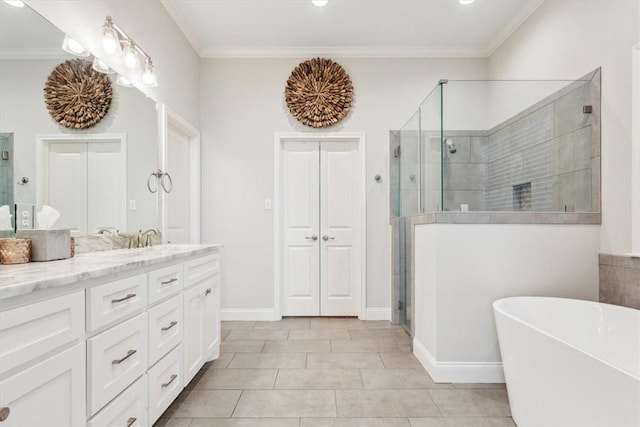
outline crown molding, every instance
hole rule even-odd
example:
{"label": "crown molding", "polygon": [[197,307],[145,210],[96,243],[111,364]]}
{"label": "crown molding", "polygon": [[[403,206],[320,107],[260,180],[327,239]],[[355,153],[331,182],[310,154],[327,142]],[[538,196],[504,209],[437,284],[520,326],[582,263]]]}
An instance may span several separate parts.
{"label": "crown molding", "polygon": [[190,24],[175,0],[159,0],[179,28],[195,51],[202,57],[200,54],[203,48],[202,43],[196,32]]}
{"label": "crown molding", "polygon": [[514,33],[519,29],[522,25],[544,2],[544,0],[535,0],[533,1],[525,2],[525,7],[522,8],[518,14],[514,16],[498,35],[488,46],[485,52],[485,56],[488,57],[492,56],[499,47]]}
{"label": "crown molding", "polygon": [[471,48],[395,47],[265,47],[207,47],[201,50],[201,58],[295,58],[312,57],[353,58],[445,58],[468,57],[486,57],[486,49]]}
{"label": "crown molding", "polygon": [[59,48],[25,48],[21,49],[0,49],[0,60],[33,60],[50,59],[65,60],[74,57],[71,55],[66,53]]}

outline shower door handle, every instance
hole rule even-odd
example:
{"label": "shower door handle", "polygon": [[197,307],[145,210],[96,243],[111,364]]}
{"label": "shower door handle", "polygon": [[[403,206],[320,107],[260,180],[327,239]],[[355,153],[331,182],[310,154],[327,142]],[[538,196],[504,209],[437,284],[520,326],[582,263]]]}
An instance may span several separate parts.
{"label": "shower door handle", "polygon": [[310,236],[306,236],[305,239],[315,241],[318,239],[317,235],[314,235]]}

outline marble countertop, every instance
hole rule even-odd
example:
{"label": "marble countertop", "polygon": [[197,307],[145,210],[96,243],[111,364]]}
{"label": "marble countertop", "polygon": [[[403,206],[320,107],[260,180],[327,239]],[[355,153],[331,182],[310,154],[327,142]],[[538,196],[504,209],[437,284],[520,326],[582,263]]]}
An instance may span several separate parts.
{"label": "marble countertop", "polygon": [[167,262],[205,253],[223,246],[219,244],[194,244],[190,245],[164,245],[135,249],[122,249],[79,254],[72,258],[63,260],[12,265],[0,265],[0,300],[6,299],[41,290],[73,284],[81,280],[93,279],[160,263]]}

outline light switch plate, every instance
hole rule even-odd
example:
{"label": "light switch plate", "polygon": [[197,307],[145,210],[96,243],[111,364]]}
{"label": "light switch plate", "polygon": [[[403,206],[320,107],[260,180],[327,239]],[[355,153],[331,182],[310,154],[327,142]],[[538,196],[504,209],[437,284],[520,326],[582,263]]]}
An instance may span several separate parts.
{"label": "light switch plate", "polygon": [[264,209],[267,210],[271,210],[272,208],[272,200],[268,198],[264,200]]}

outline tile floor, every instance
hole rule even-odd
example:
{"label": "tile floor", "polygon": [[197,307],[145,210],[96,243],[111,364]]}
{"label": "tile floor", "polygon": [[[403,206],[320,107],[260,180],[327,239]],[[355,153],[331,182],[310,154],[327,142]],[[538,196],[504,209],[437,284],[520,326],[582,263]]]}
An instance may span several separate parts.
{"label": "tile floor", "polygon": [[287,318],[277,322],[222,322],[221,358],[204,367],[157,423],[157,427],[265,427],[324,427],[377,427],[450,427],[515,426],[511,418],[506,391],[503,384],[435,384],[410,351],[410,340],[404,330],[385,321],[364,321],[340,318]]}

